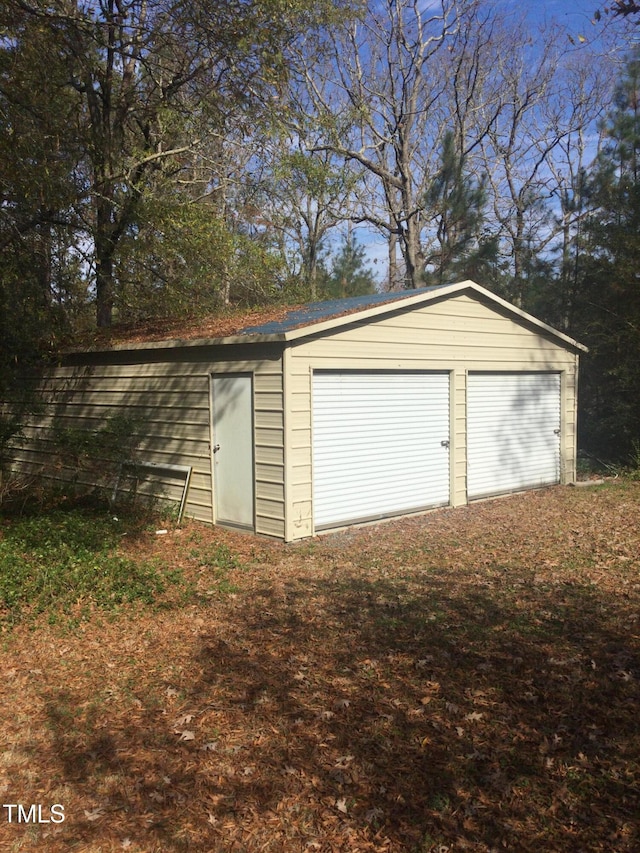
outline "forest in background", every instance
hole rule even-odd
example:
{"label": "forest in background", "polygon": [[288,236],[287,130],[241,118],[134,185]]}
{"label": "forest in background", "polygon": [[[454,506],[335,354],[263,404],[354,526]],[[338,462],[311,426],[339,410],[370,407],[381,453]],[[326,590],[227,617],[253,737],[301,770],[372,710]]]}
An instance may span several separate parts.
{"label": "forest in background", "polygon": [[[362,2],[282,0],[1,0],[0,15],[0,389],[4,398],[19,399],[26,372],[91,330],[209,314],[237,307],[288,303],[472,279],[590,347],[581,362],[580,445],[608,461],[640,464],[640,52],[636,43],[640,11],[635,1],[612,2],[575,30],[552,20],[532,22],[519,4],[482,0],[366,0]],[[363,235],[386,248],[374,273]],[[18,428],[14,417],[0,418],[0,445]]]}

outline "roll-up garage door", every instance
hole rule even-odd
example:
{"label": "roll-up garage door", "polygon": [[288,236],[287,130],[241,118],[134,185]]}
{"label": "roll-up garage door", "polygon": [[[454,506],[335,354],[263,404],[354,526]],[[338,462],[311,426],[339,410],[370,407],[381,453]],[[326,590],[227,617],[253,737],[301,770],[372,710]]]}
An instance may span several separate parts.
{"label": "roll-up garage door", "polygon": [[557,483],[560,479],[560,375],[549,373],[470,373],[468,377],[467,402],[467,489],[469,498],[474,498]]}
{"label": "roll-up garage door", "polygon": [[346,523],[408,512],[449,503],[449,374],[421,373],[314,372],[313,379],[313,475],[314,520],[316,529],[339,526]]}

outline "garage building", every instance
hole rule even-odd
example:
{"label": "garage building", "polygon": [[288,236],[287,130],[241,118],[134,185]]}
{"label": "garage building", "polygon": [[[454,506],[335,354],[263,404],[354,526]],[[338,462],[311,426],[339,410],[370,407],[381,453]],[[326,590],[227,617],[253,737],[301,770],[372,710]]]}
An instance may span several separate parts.
{"label": "garage building", "polygon": [[[45,413],[30,423],[15,458],[22,468],[37,469],[46,458],[54,424],[66,423],[96,431],[115,412],[134,413],[138,427],[135,459],[156,477],[167,498],[183,502],[187,516],[293,541],[328,529],[445,506],[458,506],[479,498],[574,481],[576,473],[576,402],[579,353],[586,348],[469,280],[457,284],[318,303],[294,310],[279,320],[250,326],[226,337],[140,342],[69,354],[44,380]],[[178,481],[180,471],[189,471],[186,482]]]}

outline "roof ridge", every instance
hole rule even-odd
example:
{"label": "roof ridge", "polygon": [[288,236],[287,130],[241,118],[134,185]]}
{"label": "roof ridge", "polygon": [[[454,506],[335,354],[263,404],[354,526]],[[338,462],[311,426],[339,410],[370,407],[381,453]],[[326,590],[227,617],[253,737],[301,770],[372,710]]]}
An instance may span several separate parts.
{"label": "roof ridge", "polygon": [[450,285],[436,285],[422,288],[397,291],[378,291],[374,293],[312,302],[292,309],[281,319],[245,327],[238,332],[242,335],[263,334],[274,334],[287,331],[291,331],[299,327],[334,318],[357,311],[434,291]]}

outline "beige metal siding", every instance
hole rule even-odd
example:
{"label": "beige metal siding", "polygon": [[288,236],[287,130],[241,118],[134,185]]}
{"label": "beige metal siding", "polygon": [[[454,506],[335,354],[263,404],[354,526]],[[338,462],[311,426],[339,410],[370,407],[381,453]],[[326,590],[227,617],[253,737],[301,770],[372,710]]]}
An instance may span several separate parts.
{"label": "beige metal siding", "polygon": [[[25,431],[26,441],[16,449],[16,465],[24,470],[38,471],[53,454],[53,424],[93,431],[103,428],[113,414],[122,413],[135,417],[138,422],[136,460],[161,464],[192,466],[193,472],[185,512],[188,516],[210,523],[212,519],[212,483],[210,449],[210,374],[218,371],[253,372],[254,380],[257,532],[284,538],[284,487],[282,359],[278,348],[258,346],[234,347],[197,347],[126,351],[72,356],[71,363],[50,370],[39,385],[44,406],[41,415],[30,418]],[[183,482],[160,475],[154,478],[154,488],[171,501],[180,501]],[[74,472],[62,470],[49,475],[63,480]]]}
{"label": "beige metal siding", "polygon": [[[163,465],[190,465],[193,469],[186,510],[188,516],[211,521],[211,482],[209,456],[209,418],[207,373],[202,362],[181,363],[177,361],[138,363],[139,353],[129,361],[120,352],[110,364],[106,354],[86,356],[87,364],[71,364],[52,369],[44,379],[41,389],[44,406],[42,415],[31,419],[25,432],[27,440],[18,450],[17,461],[21,467],[36,470],[47,463],[55,449],[53,428],[56,424],[62,428],[82,429],[93,432],[103,429],[114,414],[125,414],[135,420],[136,460]],[[141,484],[141,490],[159,494],[173,501],[180,501],[185,479],[160,471]],[[75,472],[63,469],[58,472],[47,471],[49,476],[63,480],[74,476]]]}
{"label": "beige metal siding", "polygon": [[280,353],[277,357],[258,359],[253,362],[255,404],[254,418],[255,428],[256,500],[256,532],[280,538],[285,538],[284,461],[284,429],[282,357]]}
{"label": "beige metal siding", "polygon": [[287,538],[292,539],[313,535],[312,508],[312,462],[311,379],[313,370],[340,369],[369,370],[419,370],[452,371],[451,411],[452,475],[451,504],[466,504],[466,372],[480,370],[557,371],[563,374],[562,446],[563,450],[563,483],[575,477],[575,371],[577,360],[576,354],[539,330],[516,321],[505,312],[463,293],[443,300],[407,310],[399,310],[380,319],[358,322],[332,329],[329,333],[303,339],[292,344],[285,360],[287,367],[285,379],[290,403],[285,485],[291,522]]}

